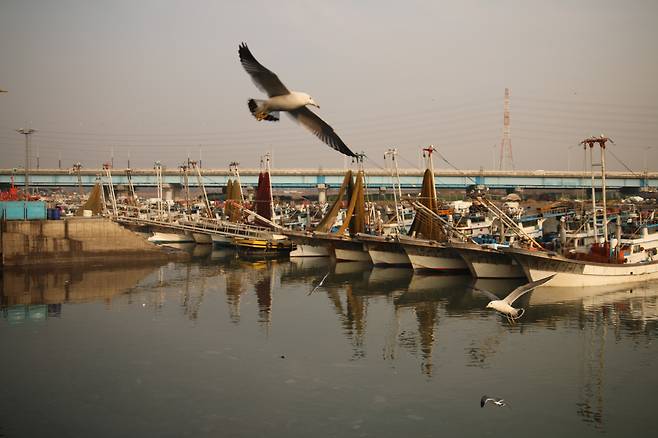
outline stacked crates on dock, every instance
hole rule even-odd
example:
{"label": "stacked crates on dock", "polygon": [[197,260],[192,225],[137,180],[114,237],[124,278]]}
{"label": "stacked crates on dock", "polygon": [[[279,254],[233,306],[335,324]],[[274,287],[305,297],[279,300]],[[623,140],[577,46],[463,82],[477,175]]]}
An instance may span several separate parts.
{"label": "stacked crates on dock", "polygon": [[47,218],[46,209],[46,203],[43,201],[0,201],[0,220],[44,220]]}

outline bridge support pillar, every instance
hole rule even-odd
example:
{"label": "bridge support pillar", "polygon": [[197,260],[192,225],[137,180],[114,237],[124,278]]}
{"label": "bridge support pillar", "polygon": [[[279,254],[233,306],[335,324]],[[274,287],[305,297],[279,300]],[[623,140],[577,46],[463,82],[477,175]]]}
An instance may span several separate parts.
{"label": "bridge support pillar", "polygon": [[327,200],[327,188],[326,184],[317,184],[318,194],[318,200],[319,204],[326,204]]}
{"label": "bridge support pillar", "polygon": [[180,198],[181,187],[176,186],[171,184],[164,184],[163,187],[163,199],[166,200],[170,201],[175,200]]}

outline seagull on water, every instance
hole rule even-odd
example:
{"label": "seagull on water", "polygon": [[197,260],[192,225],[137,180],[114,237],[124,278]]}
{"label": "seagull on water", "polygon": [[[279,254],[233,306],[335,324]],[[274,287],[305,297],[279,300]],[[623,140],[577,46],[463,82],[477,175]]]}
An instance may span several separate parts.
{"label": "seagull on water", "polygon": [[298,122],[302,124],[321,140],[334,149],[348,156],[354,157],[356,156],[330,126],[310,110],[307,106],[320,107],[309,94],[303,92],[291,91],[281,82],[277,75],[259,63],[252,54],[246,44],[242,42],[238,51],[241,64],[250,76],[257,87],[269,96],[268,100],[254,99],[248,99],[249,110],[257,120],[278,121],[280,111],[286,112]]}
{"label": "seagull on water", "polygon": [[502,398],[490,397],[486,395],[483,395],[481,399],[480,404],[481,408],[482,408],[489,402],[490,402],[500,407],[506,407],[508,406],[507,402],[503,399]]}
{"label": "seagull on water", "polygon": [[500,299],[490,291],[474,288],[472,289],[475,291],[483,294],[491,299],[485,308],[491,308],[506,316],[510,322],[512,322],[521,317],[524,313],[524,308],[514,308],[512,305],[515,301],[525,294],[544,284],[553,278],[556,275],[554,274],[542,279],[519,286],[510,293],[505,298]]}

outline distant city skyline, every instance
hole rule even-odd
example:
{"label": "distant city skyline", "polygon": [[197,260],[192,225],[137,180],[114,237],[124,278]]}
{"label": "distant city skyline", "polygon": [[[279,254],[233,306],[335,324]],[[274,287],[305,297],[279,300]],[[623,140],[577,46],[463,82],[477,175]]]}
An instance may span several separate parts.
{"label": "distant city skyline", "polygon": [[244,167],[258,167],[261,156],[271,151],[274,167],[341,168],[345,159],[285,116],[279,123],[258,122],[248,113],[247,98],[263,98],[243,70],[237,56],[238,43],[245,41],[258,60],[279,75],[289,89],[310,92],[322,108],[316,113],[329,123],[353,150],[367,153],[366,167],[383,167],[385,150],[398,148],[401,168],[419,167],[419,149],[432,143],[451,164],[435,159],[436,168],[497,169],[503,129],[503,98],[505,87],[510,89],[511,138],[516,169],[583,170],[583,153],[577,142],[588,136],[604,134],[613,138],[608,163],[611,170],[658,170],[658,31],[652,22],[658,14],[658,2],[636,1],[628,4],[612,1],[454,1],[386,3],[372,1],[354,2],[253,1],[240,4],[206,1],[145,0],[140,2],[28,1],[5,0],[0,7],[0,89],[8,92],[0,94],[0,168],[23,167],[25,138],[15,130],[30,126],[38,131],[32,135],[31,167],[35,168],[37,153],[41,167],[70,167],[77,161],[87,168],[99,167],[114,156],[115,167],[151,168],[156,160],[171,168],[201,155],[204,167],[225,168],[234,160]]}

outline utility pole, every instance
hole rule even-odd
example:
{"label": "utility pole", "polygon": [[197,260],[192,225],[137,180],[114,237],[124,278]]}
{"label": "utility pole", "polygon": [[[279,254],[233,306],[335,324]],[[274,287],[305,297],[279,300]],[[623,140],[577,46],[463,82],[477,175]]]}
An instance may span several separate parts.
{"label": "utility pole", "polygon": [[23,128],[15,131],[25,136],[25,172],[24,176],[25,198],[29,197],[29,179],[30,155],[29,151],[30,147],[30,137],[36,130],[29,128]]}

